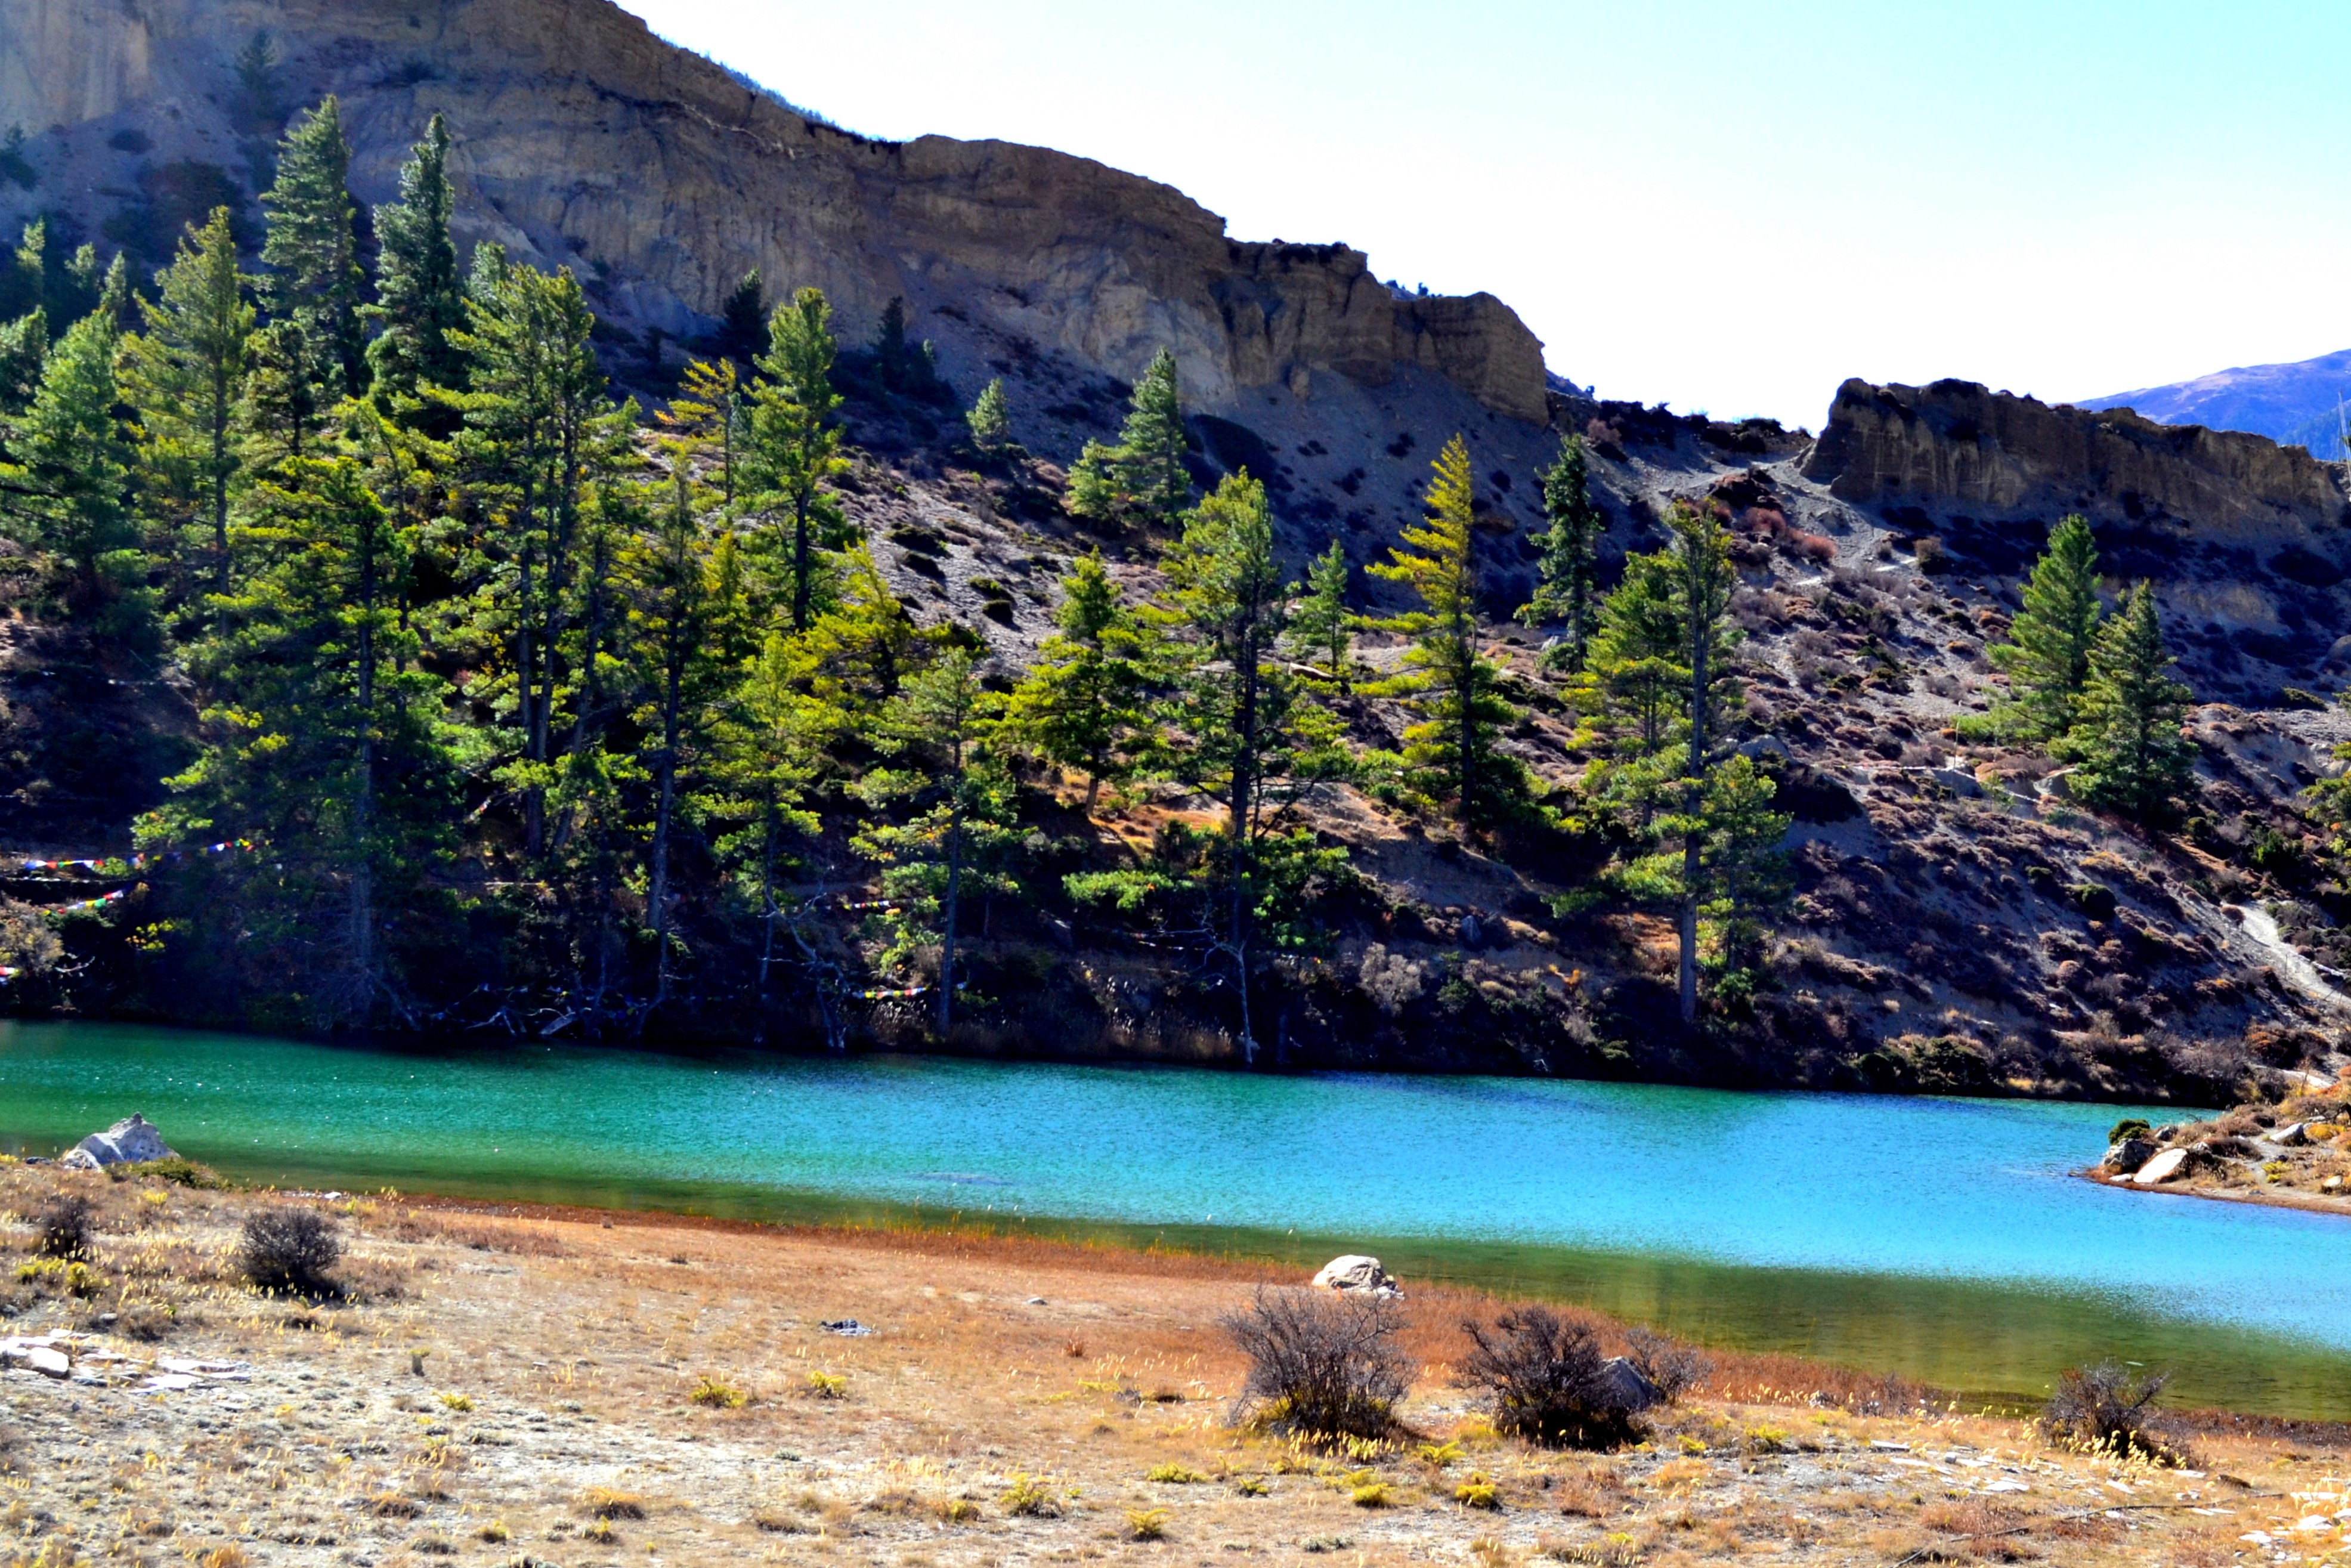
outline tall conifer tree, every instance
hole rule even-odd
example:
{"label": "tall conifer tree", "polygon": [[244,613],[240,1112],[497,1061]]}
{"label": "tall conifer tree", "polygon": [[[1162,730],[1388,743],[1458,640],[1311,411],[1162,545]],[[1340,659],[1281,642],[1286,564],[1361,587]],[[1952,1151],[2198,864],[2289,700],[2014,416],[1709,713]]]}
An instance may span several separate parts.
{"label": "tall conifer tree", "polygon": [[450,138],[443,115],[435,113],[400,176],[401,201],[376,208],[374,217],[378,243],[377,302],[368,312],[382,328],[368,352],[378,397],[414,397],[419,382],[452,388],[462,381],[463,357],[451,339],[465,326],[463,281],[450,226],[454,202],[447,169]]}
{"label": "tall conifer tree", "polygon": [[128,392],[139,413],[141,465],[149,476],[151,497],[177,501],[203,530],[212,593],[225,597],[231,588],[230,510],[232,486],[242,463],[235,424],[249,366],[256,315],[246,296],[252,280],[240,272],[228,209],[216,208],[204,228],[183,236],[175,261],[157,278],[157,297],[140,300],[146,330],[127,341],[123,357]]}
{"label": "tall conifer tree", "polygon": [[2135,587],[2097,640],[2074,734],[2060,749],[2079,759],[2078,786],[2084,800],[2152,826],[2168,826],[2178,819],[2181,800],[2192,789],[2197,745],[2181,732],[2193,692],[2167,673],[2173,660],[2165,648],[2153,590],[2143,582]]}
{"label": "tall conifer tree", "polygon": [[115,369],[120,337],[112,311],[101,308],[76,322],[47,357],[40,384],[29,409],[12,427],[7,444],[11,463],[0,471],[0,514],[14,538],[49,559],[52,589],[65,606],[105,634],[141,642],[152,628],[152,609],[131,496],[134,447],[120,415],[122,400]]}
{"label": "tall conifer tree", "polygon": [[831,332],[830,308],[820,289],[801,288],[789,306],[778,307],[770,324],[768,351],[758,361],[763,373],[752,389],[748,425],[751,477],[762,503],[784,513],[789,537],[768,546],[768,556],[785,580],[792,629],[805,632],[814,617],[823,553],[844,543],[845,517],[827,486],[849,465],[839,455],[841,436],[833,417],[841,401],[831,380],[838,344]]}
{"label": "tall conifer tree", "polygon": [[2044,743],[2063,737],[2074,725],[2090,676],[2101,615],[2095,541],[2085,518],[2076,513],[2060,520],[2022,590],[2022,608],[2012,622],[2010,641],[1988,648],[1988,658],[2011,677],[2011,696],[1987,715],[1988,727]]}
{"label": "tall conifer tree", "polygon": [[1583,668],[1593,620],[1593,592],[1597,547],[1604,518],[1591,497],[1583,437],[1571,434],[1563,439],[1558,459],[1543,476],[1543,501],[1550,527],[1541,539],[1538,586],[1516,618],[1531,628],[1558,623],[1563,629],[1558,645],[1550,652],[1546,661],[1573,673]]}
{"label": "tall conifer tree", "polygon": [[1464,832],[1474,832],[1495,817],[1505,797],[1522,787],[1523,772],[1495,743],[1514,712],[1497,692],[1499,667],[1482,652],[1474,543],[1474,477],[1465,440],[1457,434],[1434,461],[1424,524],[1406,527],[1388,562],[1371,566],[1372,574],[1408,587],[1424,606],[1380,623],[1416,639],[1405,657],[1408,673],[1383,684],[1383,691],[1406,695],[1422,718],[1406,731],[1406,757],[1433,784],[1432,793],[1451,795]]}
{"label": "tall conifer tree", "polygon": [[347,186],[350,151],[341,130],[339,101],[330,95],[292,126],[280,147],[276,182],[261,198],[269,218],[262,258],[268,267],[267,296],[274,319],[298,325],[303,337],[304,374],[322,407],[364,389],[367,371],[360,311],[365,280],[357,256],[357,208]]}

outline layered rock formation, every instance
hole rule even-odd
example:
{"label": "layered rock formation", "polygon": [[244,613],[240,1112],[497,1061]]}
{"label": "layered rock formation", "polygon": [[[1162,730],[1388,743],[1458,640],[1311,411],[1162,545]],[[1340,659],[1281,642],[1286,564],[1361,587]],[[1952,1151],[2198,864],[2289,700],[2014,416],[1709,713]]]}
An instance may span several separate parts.
{"label": "layered rock formation", "polygon": [[1405,366],[1432,372],[1485,410],[1539,424],[1548,417],[1541,343],[1493,297],[1416,298],[1384,286],[1349,247],[1231,242],[1220,219],[1172,188],[1056,152],[990,141],[864,140],[811,119],[704,58],[665,44],[608,0],[0,0],[0,126],[23,125],[42,187],[10,196],[20,211],[63,204],[94,232],[127,188],[171,160],[237,168],[252,126],[236,124],[236,53],[265,29],[278,44],[288,101],[340,94],[355,150],[354,183],[367,201],[391,199],[396,168],[432,111],[445,111],[455,133],[465,227],[543,266],[569,262],[589,276],[608,318],[674,334],[706,327],[732,284],[756,265],[774,287],[824,287],[852,333],[866,329],[893,295],[905,298],[953,376],[1034,372],[1040,356],[1070,372],[1132,379],[1162,343],[1176,346],[1191,400],[1214,412],[1262,387],[1311,398],[1318,373],[1378,387]]}
{"label": "layered rock formation", "polygon": [[2262,437],[2196,426],[2163,425],[2124,410],[2095,412],[1991,392],[1980,384],[1947,380],[1923,388],[1874,385],[1856,379],[1842,385],[1804,475],[1853,504],[1917,502],[2005,517],[2080,511],[2096,520],[2178,523],[2203,535],[2277,540],[2339,529],[2346,519],[2346,493],[2340,470]]}

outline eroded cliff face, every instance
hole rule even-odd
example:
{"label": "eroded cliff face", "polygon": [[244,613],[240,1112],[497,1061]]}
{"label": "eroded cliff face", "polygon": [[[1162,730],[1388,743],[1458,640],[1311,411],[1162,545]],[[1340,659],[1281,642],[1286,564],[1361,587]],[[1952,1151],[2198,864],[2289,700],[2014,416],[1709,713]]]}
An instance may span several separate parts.
{"label": "eroded cliff face", "polygon": [[1932,540],[1928,558],[1938,570],[1970,576],[2012,577],[2026,569],[2058,517],[2079,511],[2094,523],[2109,586],[2147,580],[2157,587],[2168,636],[2199,693],[2261,707],[2277,700],[2282,689],[2338,686],[2351,663],[2351,527],[2344,468],[2254,434],[2154,423],[2126,410],[2098,412],[2044,403],[1950,380],[1921,388],[1853,381],[1844,384],[1801,476],[1917,540]]}
{"label": "eroded cliff face", "polygon": [[392,198],[396,169],[430,114],[443,110],[455,129],[464,227],[540,265],[577,265],[616,321],[677,334],[705,327],[734,282],[756,265],[777,290],[810,283],[827,289],[851,332],[865,330],[893,296],[904,296],[955,375],[1023,372],[1040,355],[1073,372],[1132,379],[1163,342],[1176,345],[1191,401],[1220,413],[1259,388],[1311,398],[1318,373],[1382,387],[1404,366],[1431,371],[1484,410],[1539,425],[1548,417],[1541,345],[1499,299],[1403,297],[1374,277],[1363,255],[1347,247],[1234,243],[1218,218],[1172,188],[1056,152],[991,141],[874,142],[811,120],[701,57],[665,44],[606,0],[0,0],[0,126],[23,125],[44,184],[19,206],[66,205],[93,234],[140,172],[177,159],[239,168],[234,57],[259,30],[277,40],[290,100],[339,93],[355,150],[354,185],[371,203]]}
{"label": "eroded cliff face", "polygon": [[2341,470],[2263,437],[2191,425],[2161,425],[2126,410],[2095,412],[1991,392],[1979,384],[1946,379],[1926,387],[1876,386],[1855,378],[1841,386],[1804,476],[1829,485],[1838,498],[1859,504],[1915,501],[2001,516],[2077,510],[2097,520],[2178,524],[2210,536],[2275,539],[2340,528],[2346,517],[2346,496]]}

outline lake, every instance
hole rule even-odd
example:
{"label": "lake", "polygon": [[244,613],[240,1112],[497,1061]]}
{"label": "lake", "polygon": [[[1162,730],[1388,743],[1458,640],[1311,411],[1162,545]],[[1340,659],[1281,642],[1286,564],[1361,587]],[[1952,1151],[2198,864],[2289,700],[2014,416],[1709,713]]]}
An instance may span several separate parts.
{"label": "lake", "polygon": [[2330,1217],[2102,1188],[2067,1174],[2095,1160],[2119,1106],[1748,1092],[1554,1081],[1342,1074],[1254,1076],[1191,1070],[984,1063],[925,1058],[708,1056],[506,1044],[394,1051],[99,1024],[0,1022],[0,1149],[44,1155],[137,1110],[184,1154],[256,1181],[668,1209],[748,1218],[956,1222],[1318,1263],[1342,1249],[1375,1251],[1396,1271],[1587,1303],[1719,1344],[1813,1355],[1989,1396],[2034,1396],[2064,1365],[2107,1356],[2171,1368],[2181,1402],[2351,1418],[2351,1223]]}

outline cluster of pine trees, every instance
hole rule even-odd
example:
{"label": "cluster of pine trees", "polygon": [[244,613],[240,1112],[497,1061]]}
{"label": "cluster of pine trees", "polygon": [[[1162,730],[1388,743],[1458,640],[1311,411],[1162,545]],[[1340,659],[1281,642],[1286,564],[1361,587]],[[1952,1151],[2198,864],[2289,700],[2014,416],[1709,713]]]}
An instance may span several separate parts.
{"label": "cluster of pine trees", "polygon": [[[1240,473],[1196,493],[1174,358],[1164,351],[1139,382],[1119,442],[1090,444],[1069,478],[1068,511],[1156,553],[1165,591],[1132,600],[1098,551],[1070,565],[1053,633],[1029,669],[1002,669],[973,631],[910,617],[843,512],[839,346],[824,296],[804,288],[769,313],[755,275],[727,305],[718,354],[691,365],[657,416],[612,397],[580,281],[453,243],[448,131],[436,117],[373,223],[371,276],[334,99],[298,119],[277,150],[258,274],[247,275],[226,209],[191,229],[149,287],[29,230],[0,307],[0,513],[46,612],[111,651],[183,672],[202,718],[190,759],[137,834],[147,850],[239,839],[253,853],[185,859],[131,915],[143,991],[182,1015],[312,1026],[436,1020],[628,1033],[658,1018],[820,1019],[837,1040],[859,997],[914,995],[942,1034],[968,1001],[959,949],[998,905],[1087,910],[1188,954],[1254,1053],[1256,997],[1287,958],[1327,942],[1346,855],[1303,825],[1298,804],[1338,779],[1458,823],[1466,838],[1582,831],[1614,847],[1606,887],[1679,912],[1684,1013],[1697,1016],[1703,959],[1735,990],[1774,886],[1770,779],[1728,746],[1735,704],[1727,542],[1718,518],[1689,508],[1604,601],[1593,586],[1601,520],[1573,436],[1547,477],[1541,584],[1521,619],[1560,630],[1545,657],[1602,760],[1579,793],[1547,791],[1503,744],[1522,711],[1480,620],[1469,453],[1458,437],[1436,459],[1426,518],[1371,572],[1406,591],[1407,612],[1359,615],[1339,545],[1290,580],[1262,482]],[[1046,828],[1148,785],[1215,807],[1169,818],[1148,853],[1113,861]],[[899,317],[883,324],[870,377],[889,392],[935,399],[945,389]],[[1413,719],[1394,753],[1352,744],[1349,717],[1366,697],[1401,702]],[[991,382],[965,416],[983,462],[1014,452],[1005,389]],[[1367,630],[1403,650],[1376,675],[1356,655]]]}
{"label": "cluster of pine trees", "polygon": [[2008,643],[1991,645],[1987,655],[2009,677],[2010,694],[1987,714],[1962,723],[1962,732],[2041,745],[2054,758],[2074,764],[2074,793],[2085,801],[2149,826],[2175,825],[2192,788],[2196,748],[2181,727],[2194,695],[2168,674],[2170,664],[2151,587],[2142,582],[2126,591],[2116,612],[2108,617],[2101,600],[2096,546],[2085,517],[2071,514],[2058,522],[2025,584]]}

